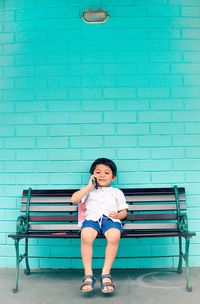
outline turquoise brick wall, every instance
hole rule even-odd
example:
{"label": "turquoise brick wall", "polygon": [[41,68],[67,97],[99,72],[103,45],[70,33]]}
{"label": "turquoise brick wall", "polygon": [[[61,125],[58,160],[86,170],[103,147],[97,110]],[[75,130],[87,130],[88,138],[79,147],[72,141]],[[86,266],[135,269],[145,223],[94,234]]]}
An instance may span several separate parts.
{"label": "turquoise brick wall", "polygon": [[[22,190],[30,186],[34,188],[80,188],[87,180],[89,166],[95,158],[103,156],[111,158],[118,164],[119,173],[116,185],[120,187],[142,187],[171,186],[175,184],[186,187],[187,192],[189,223],[190,229],[197,231],[197,236],[192,240],[191,253],[191,266],[200,266],[200,159],[200,86],[200,0],[84,0],[0,0],[0,196],[0,267],[15,267],[15,256],[13,242],[7,238],[8,234],[15,231],[15,222],[18,215]],[[147,255],[148,254],[174,252],[177,244],[174,240],[121,240],[119,254]],[[48,240],[32,240],[30,253],[41,255],[79,255],[79,240],[56,241]],[[107,23],[100,25],[90,25],[83,23],[80,17],[83,10],[92,7],[101,7],[109,10],[110,18]],[[169,267],[177,265],[175,259],[164,260],[160,259],[126,260],[116,261],[115,266],[132,267]],[[57,260],[37,259],[31,262],[31,267],[81,267],[81,262],[76,260]],[[97,240],[95,249],[96,255],[104,252],[105,240]],[[95,267],[101,267],[103,261],[97,261]]]}

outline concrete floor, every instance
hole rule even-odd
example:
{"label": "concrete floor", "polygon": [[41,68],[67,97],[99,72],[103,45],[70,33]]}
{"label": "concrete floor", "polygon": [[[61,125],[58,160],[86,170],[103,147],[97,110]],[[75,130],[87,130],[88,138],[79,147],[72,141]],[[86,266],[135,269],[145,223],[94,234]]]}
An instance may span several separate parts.
{"label": "concrete floor", "polygon": [[33,270],[30,276],[24,275],[23,270],[20,270],[19,291],[15,295],[12,291],[15,281],[15,269],[0,269],[0,304],[66,304],[95,303],[100,304],[106,302],[106,303],[123,304],[152,304],[158,303],[167,304],[178,304],[176,303],[186,304],[190,303],[194,304],[198,304],[200,300],[200,268],[190,268],[190,276],[193,288],[193,292],[187,292],[185,288],[185,273],[181,274],[177,274],[174,270],[163,269],[129,270],[112,270],[113,279],[116,289],[116,293],[111,297],[106,297],[101,293],[99,280],[100,270],[95,271],[95,275],[98,279],[93,294],[89,296],[84,296],[80,291],[80,285],[82,278],[82,270],[65,270],[45,269]]}

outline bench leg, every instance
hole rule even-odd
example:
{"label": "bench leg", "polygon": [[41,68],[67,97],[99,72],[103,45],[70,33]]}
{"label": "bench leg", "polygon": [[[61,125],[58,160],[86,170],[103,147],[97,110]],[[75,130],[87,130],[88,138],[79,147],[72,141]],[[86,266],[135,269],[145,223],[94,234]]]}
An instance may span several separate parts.
{"label": "bench leg", "polygon": [[13,288],[13,293],[16,293],[18,290],[19,272],[19,266],[20,262],[19,251],[19,240],[17,239],[15,239],[15,243],[16,259],[16,281],[15,285],[16,283],[14,290]]}
{"label": "bench leg", "polygon": [[182,237],[179,237],[179,261],[177,271],[180,275],[182,272],[182,260],[183,256],[182,247]]}
{"label": "bench leg", "polygon": [[25,268],[24,272],[26,275],[30,275],[31,271],[30,270],[28,259],[28,238],[26,238],[25,241],[25,258],[26,270]]}
{"label": "bench leg", "polygon": [[187,291],[191,292],[192,290],[192,286],[190,285],[189,278],[189,251],[190,241],[190,237],[185,237],[185,254],[184,256],[186,268],[186,280],[187,284],[186,285]]}

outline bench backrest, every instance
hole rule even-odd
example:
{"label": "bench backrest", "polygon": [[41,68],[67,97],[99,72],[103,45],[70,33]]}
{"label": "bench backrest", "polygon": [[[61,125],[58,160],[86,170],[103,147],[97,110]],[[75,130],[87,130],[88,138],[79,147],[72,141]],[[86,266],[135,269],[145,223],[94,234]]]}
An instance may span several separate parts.
{"label": "bench backrest", "polygon": [[[182,187],[178,187],[165,188],[156,188],[120,189],[124,192],[128,205],[129,203],[128,217],[123,222],[124,230],[147,231],[147,230],[156,231],[179,231],[183,229],[180,224],[181,218],[182,216],[186,216],[186,210],[185,189]],[[26,232],[32,233],[36,232],[41,233],[53,231],[55,232],[70,231],[78,231],[79,229],[77,224],[78,216],[77,204],[70,204],[70,198],[76,189],[72,190],[55,189],[39,190],[33,190],[29,189],[23,191],[21,210],[23,216],[28,218],[28,231]]]}

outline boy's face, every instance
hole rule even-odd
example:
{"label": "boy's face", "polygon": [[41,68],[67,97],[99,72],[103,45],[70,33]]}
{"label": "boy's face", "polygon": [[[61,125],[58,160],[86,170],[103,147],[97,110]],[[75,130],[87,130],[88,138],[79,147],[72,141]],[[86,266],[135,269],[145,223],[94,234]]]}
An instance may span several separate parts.
{"label": "boy's face", "polygon": [[115,180],[115,176],[114,178],[113,175],[111,168],[107,166],[102,164],[97,164],[95,168],[93,174],[97,179],[97,182],[100,187],[105,187],[109,186],[111,182]]}

